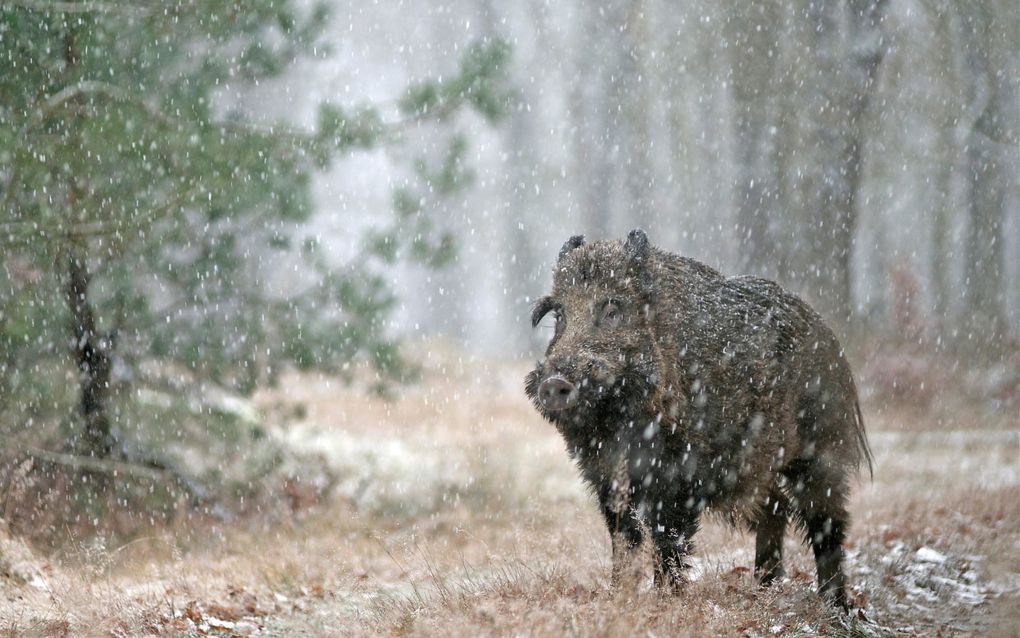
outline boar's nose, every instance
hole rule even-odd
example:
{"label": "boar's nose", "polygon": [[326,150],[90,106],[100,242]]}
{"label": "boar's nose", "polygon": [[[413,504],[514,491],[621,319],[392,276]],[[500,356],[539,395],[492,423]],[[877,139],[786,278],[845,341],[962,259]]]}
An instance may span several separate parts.
{"label": "boar's nose", "polygon": [[555,411],[564,409],[573,405],[576,401],[578,392],[575,385],[563,378],[558,376],[552,376],[543,381],[539,387],[538,394],[543,406],[548,410]]}

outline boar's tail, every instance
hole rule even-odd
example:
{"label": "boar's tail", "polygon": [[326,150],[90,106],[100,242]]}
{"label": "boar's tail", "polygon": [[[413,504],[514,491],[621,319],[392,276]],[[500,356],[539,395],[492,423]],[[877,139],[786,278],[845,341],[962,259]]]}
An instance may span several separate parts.
{"label": "boar's tail", "polygon": [[868,441],[859,402],[859,399],[855,399],[856,423],[856,431],[859,447],[867,462],[870,476],[873,480],[873,462],[874,464],[873,454]]}

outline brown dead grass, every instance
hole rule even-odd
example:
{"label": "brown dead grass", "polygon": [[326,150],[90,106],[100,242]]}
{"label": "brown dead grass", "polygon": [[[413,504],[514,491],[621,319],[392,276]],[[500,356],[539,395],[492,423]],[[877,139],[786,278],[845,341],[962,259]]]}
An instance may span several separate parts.
{"label": "brown dead grass", "polygon": [[[598,636],[1015,635],[1020,621],[1020,526],[1018,472],[1017,420],[994,428],[1001,438],[985,439],[965,415],[970,438],[931,438],[915,413],[868,414],[877,461],[875,481],[863,480],[853,500],[854,523],[849,541],[853,595],[869,620],[835,620],[814,594],[812,558],[792,537],[787,543],[787,579],[767,592],[755,588],[750,572],[754,538],[710,521],[700,535],[696,556],[703,573],[675,596],[660,594],[643,577],[614,589],[609,586],[609,541],[554,432],[535,415],[519,390],[523,367],[469,358],[447,351],[428,359],[424,381],[390,403],[324,378],[291,376],[278,391],[258,398],[263,409],[305,414],[292,428],[312,428],[384,442],[399,441],[414,455],[432,455],[457,465],[435,502],[424,508],[394,509],[398,494],[377,505],[345,494],[269,526],[256,519],[230,526],[204,521],[178,529],[158,528],[128,544],[110,547],[95,539],[81,539],[39,562],[48,591],[0,575],[0,636],[260,635],[265,636],[445,636],[458,635]],[[912,557],[924,547],[948,556],[937,578],[972,570],[985,599],[977,604],[964,603],[949,585],[917,585],[937,602],[914,598]],[[425,475],[412,477],[421,486],[432,480]]]}

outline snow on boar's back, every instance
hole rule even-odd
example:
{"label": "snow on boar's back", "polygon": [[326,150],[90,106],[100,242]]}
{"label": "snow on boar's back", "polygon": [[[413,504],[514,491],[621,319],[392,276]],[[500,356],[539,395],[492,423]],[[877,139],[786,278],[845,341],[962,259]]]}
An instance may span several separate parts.
{"label": "snow on boar's back", "polygon": [[531,319],[536,326],[549,312],[555,315],[555,330],[544,359],[526,378],[526,392],[540,413],[555,425],[597,498],[613,541],[615,574],[631,550],[649,538],[657,555],[656,583],[677,586],[701,515],[707,508],[756,532],[755,573],[764,586],[781,576],[783,538],[788,520],[799,522],[815,554],[820,592],[836,606],[847,609],[842,546],[848,525],[848,482],[863,459],[872,464],[851,371],[837,338],[808,305],[773,282],[753,277],[725,277],[703,264],[651,247],[644,232],[635,229],[625,241],[598,241],[587,245],[579,235],[565,242],[554,270],[552,293],[536,302]]}

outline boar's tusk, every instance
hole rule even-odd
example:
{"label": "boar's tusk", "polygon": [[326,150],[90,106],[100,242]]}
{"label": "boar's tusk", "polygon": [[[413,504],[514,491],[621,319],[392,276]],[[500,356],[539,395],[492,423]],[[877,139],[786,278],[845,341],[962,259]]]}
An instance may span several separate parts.
{"label": "boar's tusk", "polygon": [[546,314],[557,307],[559,305],[551,298],[553,297],[545,296],[537,300],[533,308],[531,316],[532,328],[537,327],[539,323]]}

